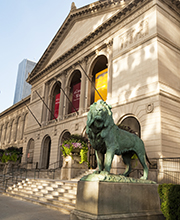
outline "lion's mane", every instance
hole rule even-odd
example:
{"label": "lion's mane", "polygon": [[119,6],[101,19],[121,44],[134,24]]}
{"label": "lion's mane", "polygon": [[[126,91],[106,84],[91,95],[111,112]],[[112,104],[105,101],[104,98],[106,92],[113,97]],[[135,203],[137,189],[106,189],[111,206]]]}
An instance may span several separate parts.
{"label": "lion's mane", "polygon": [[112,116],[111,106],[110,106],[105,102],[101,100],[96,101],[98,102],[92,104],[90,107],[90,111],[88,112],[87,119],[86,133],[87,133],[92,147],[97,150],[100,148],[102,148],[104,144],[104,137],[107,135],[114,123]]}

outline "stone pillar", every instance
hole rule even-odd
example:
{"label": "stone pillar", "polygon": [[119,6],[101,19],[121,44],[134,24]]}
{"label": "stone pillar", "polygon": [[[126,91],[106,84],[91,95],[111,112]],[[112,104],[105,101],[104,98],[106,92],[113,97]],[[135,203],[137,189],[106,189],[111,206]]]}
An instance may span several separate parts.
{"label": "stone pillar", "polygon": [[68,114],[70,102],[69,102],[68,98],[71,98],[69,96],[70,86],[68,86],[64,88],[64,91],[67,97],[65,97],[64,108],[64,115],[67,115]]}
{"label": "stone pillar", "polygon": [[0,147],[2,143],[1,144],[2,138],[2,125],[0,125]]}
{"label": "stone pillar", "polygon": [[[81,72],[81,88],[80,99],[79,112],[81,115],[84,111],[85,107],[85,101],[86,85],[86,78],[87,78],[83,70]],[[87,59],[84,59],[82,65],[82,66],[86,73],[87,73]]]}
{"label": "stone pillar", "polygon": [[2,142],[5,143],[6,143],[6,141],[7,129],[8,123],[5,123],[3,135],[3,139]]}
{"label": "stone pillar", "polygon": [[107,101],[111,99],[112,95],[112,84],[113,68],[113,40],[111,40],[107,45],[107,50],[109,55],[108,66],[108,81],[107,96]]}
{"label": "stone pillar", "polygon": [[[42,110],[43,108],[42,113],[42,124],[45,125],[47,121],[47,112],[48,112],[47,108],[43,103],[43,107]],[[45,103],[46,103],[47,106],[48,104],[48,97],[49,99],[48,94],[48,88],[49,88],[48,84],[45,84],[44,89],[44,97],[41,98],[43,98]]]}
{"label": "stone pillar", "polygon": [[22,117],[21,115],[20,126],[20,137],[19,135],[21,141],[23,138],[24,129],[25,123],[25,114],[23,113]]}
{"label": "stone pillar", "polygon": [[92,89],[94,89],[91,84],[93,76],[91,75],[93,74],[87,76],[89,76],[89,80],[86,76],[86,99],[85,106],[85,110],[88,111],[91,104],[91,93]]}
{"label": "stone pillar", "polygon": [[[65,96],[62,90],[61,91],[60,97],[59,112],[59,120],[62,120],[64,117],[64,102]],[[66,74],[66,72],[64,72],[62,76],[62,80],[61,87],[64,91],[65,88]]]}
{"label": "stone pillar", "polygon": [[17,129],[18,118],[17,117],[14,121],[13,126],[12,136],[12,140],[13,142],[16,141]]}
{"label": "stone pillar", "polygon": [[10,121],[8,125],[7,138],[7,143],[10,143],[11,141],[12,129],[12,125],[13,121],[11,121],[11,123]]}

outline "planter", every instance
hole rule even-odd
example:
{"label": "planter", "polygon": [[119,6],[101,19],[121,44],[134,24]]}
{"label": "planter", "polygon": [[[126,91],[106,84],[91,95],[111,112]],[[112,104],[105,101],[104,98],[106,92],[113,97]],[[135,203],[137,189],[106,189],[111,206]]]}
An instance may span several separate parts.
{"label": "planter", "polygon": [[15,162],[11,161],[7,161],[9,162],[6,162],[3,170],[3,174],[6,174],[13,171],[11,170],[19,164],[19,161]]}

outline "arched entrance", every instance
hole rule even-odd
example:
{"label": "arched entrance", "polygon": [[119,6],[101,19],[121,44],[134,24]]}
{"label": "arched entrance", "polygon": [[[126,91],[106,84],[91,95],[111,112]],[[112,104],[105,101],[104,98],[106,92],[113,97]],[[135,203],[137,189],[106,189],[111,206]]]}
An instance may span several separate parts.
{"label": "arched entrance", "polygon": [[126,116],[128,117],[124,117],[118,124],[123,125],[130,128],[133,132],[135,132],[137,136],[141,137],[141,129],[139,121],[133,116]]}
{"label": "arched entrance", "polygon": [[[108,62],[107,57],[103,55],[101,55],[97,57],[93,64],[92,73],[92,82],[90,90],[90,105],[97,101],[98,100],[102,97],[105,102],[107,98],[107,86],[108,80],[107,82],[108,68],[107,69]],[[95,91],[95,87],[98,90],[99,94]],[[99,95],[100,93],[101,97]]]}
{"label": "arched entrance", "polygon": [[31,138],[28,143],[27,148],[27,163],[33,163],[34,148],[34,139]]}
{"label": "arched entrance", "polygon": [[[69,139],[70,135],[71,135],[69,131],[66,130],[63,132],[62,133],[59,140],[59,146],[62,144],[64,141]],[[59,167],[62,167],[63,163],[63,157],[62,152],[60,148],[60,146],[59,148],[59,160],[58,158],[59,163]]]}
{"label": "arched entrance", "polygon": [[49,167],[50,158],[51,146],[51,140],[50,136],[46,136],[43,141],[42,144],[42,157],[41,164],[41,168],[46,169],[50,168]]}

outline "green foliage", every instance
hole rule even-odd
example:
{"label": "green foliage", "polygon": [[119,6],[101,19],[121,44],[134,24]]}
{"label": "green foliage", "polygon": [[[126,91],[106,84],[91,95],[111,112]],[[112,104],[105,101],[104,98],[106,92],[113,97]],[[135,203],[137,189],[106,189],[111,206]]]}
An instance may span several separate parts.
{"label": "green foliage", "polygon": [[10,147],[4,150],[5,151],[0,151],[0,161],[4,163],[5,163],[9,161],[15,162],[20,161],[20,160],[22,156],[22,149],[14,147]]}
{"label": "green foliage", "polygon": [[166,218],[166,220],[180,220],[180,185],[168,184],[161,184],[163,185],[159,185],[158,190],[159,195],[161,200],[161,209],[163,214]]}
{"label": "green foliage", "polygon": [[79,151],[81,159],[80,163],[87,162],[88,162],[87,159],[88,145],[88,141],[85,137],[75,134],[76,135],[72,135],[67,139],[69,140],[65,140],[60,147],[62,151],[64,157],[69,156],[71,156],[73,159],[73,154],[74,154]]}

